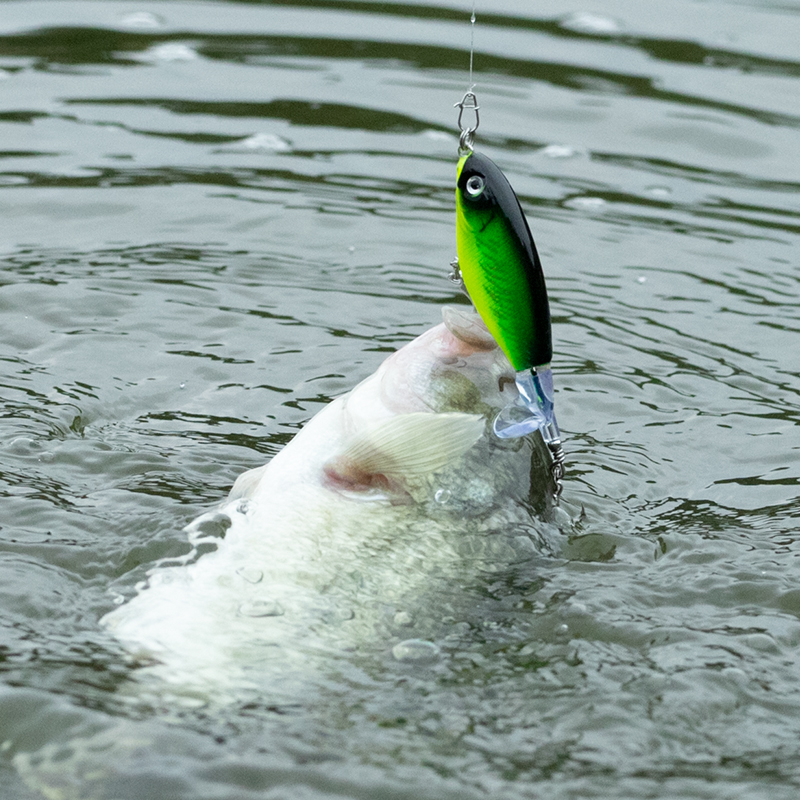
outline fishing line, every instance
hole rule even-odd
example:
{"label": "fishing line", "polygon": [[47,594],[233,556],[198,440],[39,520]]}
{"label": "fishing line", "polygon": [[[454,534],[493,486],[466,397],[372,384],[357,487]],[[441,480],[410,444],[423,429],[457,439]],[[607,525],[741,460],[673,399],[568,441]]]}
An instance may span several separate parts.
{"label": "fishing line", "polygon": [[[471,30],[470,45],[469,76],[469,85],[467,91],[459,102],[453,106],[459,108],[459,112],[457,124],[461,132],[459,142],[459,155],[463,156],[472,151],[474,143],[474,135],[479,126],[479,107],[476,95],[474,91],[475,85],[473,74],[474,54],[474,43],[476,19],[476,0],[474,0],[472,12],[470,19]],[[464,123],[463,118],[465,110],[473,111],[475,115],[475,124],[471,126]]]}
{"label": "fishing line", "polygon": [[473,70],[474,48],[474,40],[476,17],[476,0],[474,0],[472,12],[470,19],[471,27],[470,55],[469,78],[469,87],[468,91],[473,91],[475,87],[475,84],[473,80]]}

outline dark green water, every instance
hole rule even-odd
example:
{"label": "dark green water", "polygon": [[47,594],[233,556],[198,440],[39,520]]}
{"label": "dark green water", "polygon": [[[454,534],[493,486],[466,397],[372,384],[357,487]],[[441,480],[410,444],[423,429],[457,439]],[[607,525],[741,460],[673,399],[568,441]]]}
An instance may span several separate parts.
{"label": "dark green water", "polygon": [[523,201],[544,263],[553,308],[558,411],[569,459],[563,506],[582,522],[556,553],[454,590],[460,635],[434,667],[396,663],[390,637],[376,646],[370,678],[345,667],[321,704],[286,713],[255,707],[220,716],[198,712],[147,713],[129,708],[116,691],[131,667],[99,621],[157,559],[186,552],[184,525],[224,496],[238,474],[267,460],[326,402],[374,371],[386,354],[438,321],[440,304],[459,300],[445,276],[455,249],[453,184],[456,155],[454,104],[467,88],[470,4],[438,2],[0,2],[0,509],[0,797],[19,798],[236,798],[794,798],[800,788],[799,348],[800,3],[729,0],[603,3],[602,15],[565,2],[479,1],[474,73],[483,116],[477,144],[503,167]]}

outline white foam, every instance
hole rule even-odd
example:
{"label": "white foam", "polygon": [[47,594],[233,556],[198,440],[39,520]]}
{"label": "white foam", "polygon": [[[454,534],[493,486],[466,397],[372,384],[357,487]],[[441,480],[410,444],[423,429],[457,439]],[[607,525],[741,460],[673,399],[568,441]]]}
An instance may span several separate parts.
{"label": "white foam", "polygon": [[610,17],[600,15],[589,12],[576,12],[564,18],[559,23],[561,27],[578,32],[602,35],[612,35],[621,32],[622,28],[619,22]]}

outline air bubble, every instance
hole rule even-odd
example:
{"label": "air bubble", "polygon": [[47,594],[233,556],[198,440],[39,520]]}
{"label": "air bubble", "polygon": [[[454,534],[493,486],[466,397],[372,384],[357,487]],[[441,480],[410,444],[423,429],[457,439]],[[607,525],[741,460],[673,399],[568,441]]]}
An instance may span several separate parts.
{"label": "air bubble", "polygon": [[435,494],[434,497],[435,502],[444,505],[450,500],[451,496],[451,492],[446,489],[438,489]]}
{"label": "air bubble", "polygon": [[417,664],[431,663],[439,659],[440,654],[440,650],[438,646],[432,642],[419,639],[410,639],[399,643],[393,647],[392,652],[395,659],[402,662],[419,663]]}
{"label": "air bubble", "polygon": [[263,572],[258,569],[250,567],[243,567],[236,570],[236,573],[242,578],[249,583],[254,584],[261,582],[263,578]]}

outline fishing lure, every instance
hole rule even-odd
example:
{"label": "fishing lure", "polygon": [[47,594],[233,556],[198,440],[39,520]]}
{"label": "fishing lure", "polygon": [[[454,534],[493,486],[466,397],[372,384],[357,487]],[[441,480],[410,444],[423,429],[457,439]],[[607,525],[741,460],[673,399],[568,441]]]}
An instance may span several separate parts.
{"label": "fishing lure", "polygon": [[[495,434],[501,438],[514,438],[539,430],[553,457],[552,471],[556,485],[556,498],[560,494],[564,457],[554,406],[553,378],[550,363],[552,359],[552,341],[549,305],[542,266],[525,216],[516,194],[500,168],[489,158],[473,151],[473,139],[479,123],[477,98],[470,89],[456,106],[460,108],[458,123],[461,131],[456,190],[456,221],[458,257],[453,266],[476,309],[515,370],[519,397],[499,413],[493,424]],[[475,112],[475,125],[463,126],[462,117],[466,108]]]}

